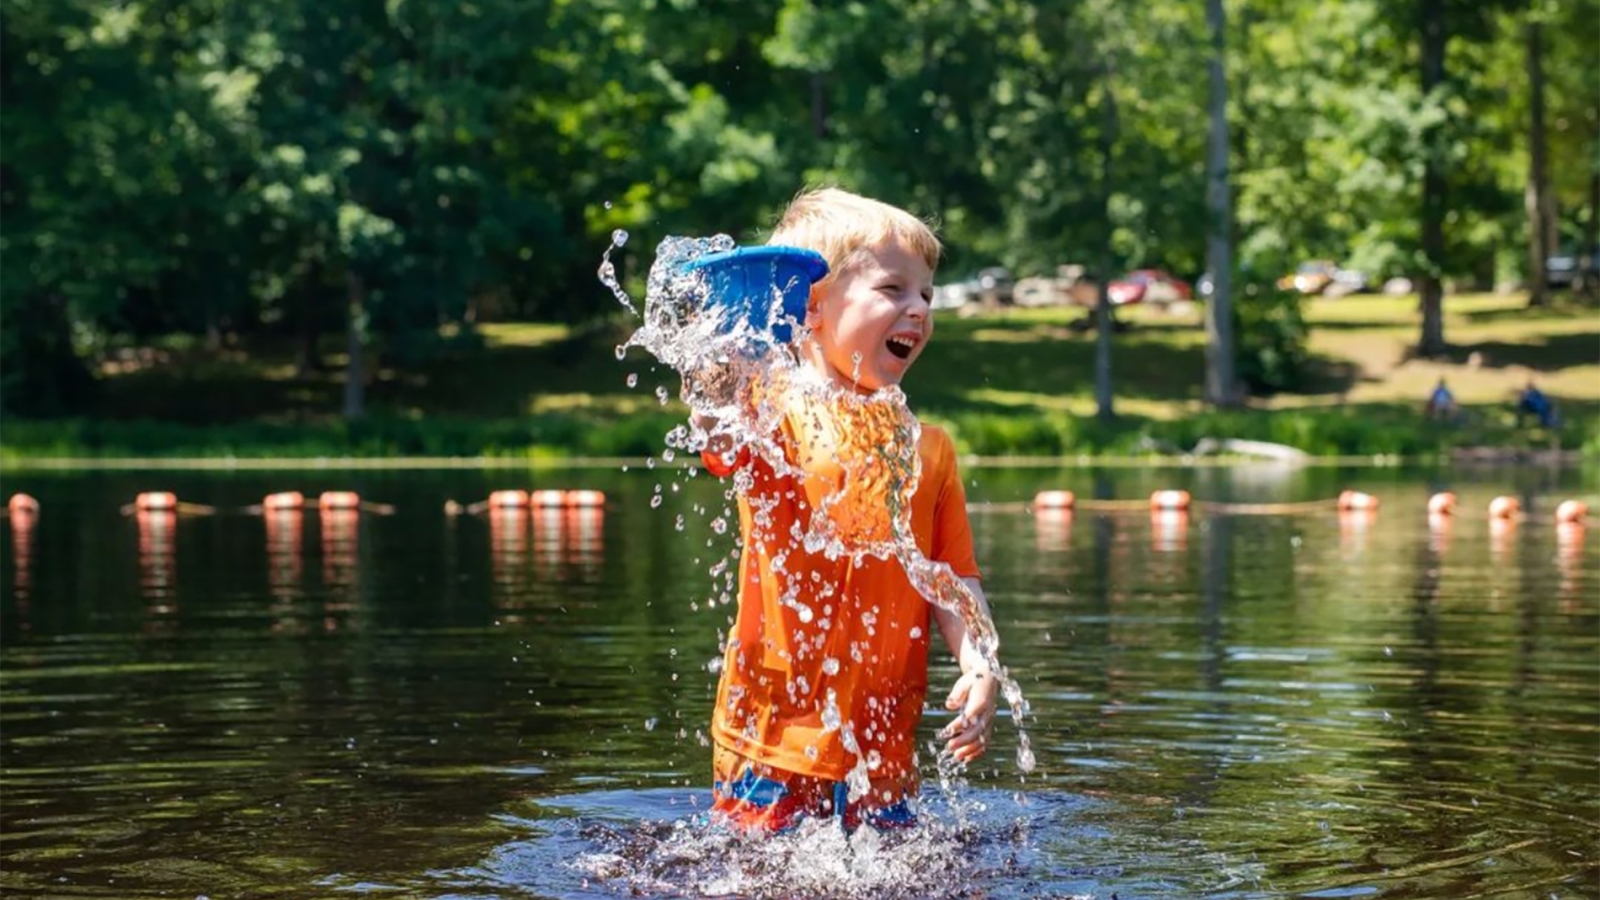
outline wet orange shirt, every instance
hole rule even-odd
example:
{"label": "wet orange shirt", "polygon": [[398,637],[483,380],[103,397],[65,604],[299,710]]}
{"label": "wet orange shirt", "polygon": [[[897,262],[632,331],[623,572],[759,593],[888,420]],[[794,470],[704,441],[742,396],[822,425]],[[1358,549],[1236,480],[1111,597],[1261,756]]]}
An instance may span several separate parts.
{"label": "wet orange shirt", "polygon": [[[749,463],[752,484],[739,500],[742,533],[738,614],[728,640],[711,731],[717,745],[759,763],[807,776],[838,781],[857,766],[857,747],[873,781],[913,781],[914,737],[926,693],[928,643],[935,629],[928,602],[912,587],[897,559],[867,558],[859,562],[806,550],[801,540],[823,498],[838,491],[843,472],[826,446],[819,453],[805,426],[791,415],[783,425],[784,446],[791,462],[800,462],[806,475],[780,474],[760,458]],[[921,473],[911,505],[910,524],[917,548],[930,560],[946,562],[958,577],[979,576],[952,440],[939,428],[923,426],[919,443]],[[882,500],[847,494],[831,511],[843,531],[882,537],[889,515]],[[811,445],[810,454],[793,449]]]}

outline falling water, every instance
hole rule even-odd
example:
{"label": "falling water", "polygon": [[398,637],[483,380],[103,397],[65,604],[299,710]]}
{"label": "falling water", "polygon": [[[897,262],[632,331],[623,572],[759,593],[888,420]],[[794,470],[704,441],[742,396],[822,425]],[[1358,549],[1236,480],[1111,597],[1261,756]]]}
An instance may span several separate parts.
{"label": "falling water", "polygon": [[[777,474],[805,478],[804,466],[792,462],[778,436],[786,414],[812,424],[812,435],[839,464],[844,477],[813,511],[806,534],[795,536],[808,552],[860,561],[868,556],[899,561],[913,586],[931,603],[960,615],[974,644],[998,677],[1018,734],[1016,764],[1022,772],[1032,772],[1036,762],[1024,724],[1030,707],[998,658],[998,638],[993,625],[967,586],[946,563],[927,559],[916,544],[911,525],[911,503],[920,475],[920,426],[897,385],[866,394],[841,388],[799,363],[789,346],[709,300],[706,276],[687,265],[704,255],[732,250],[736,243],[725,234],[706,239],[668,237],[661,242],[649,275],[642,314],[618,283],[610,261],[610,251],[625,244],[628,233],[618,230],[600,266],[600,279],[643,324],[616,351],[620,361],[632,347],[642,348],[681,375],[691,420],[667,436],[667,446],[697,453],[711,445],[730,454],[743,449],[759,456]],[[868,761],[857,753],[858,763],[852,775],[852,796],[865,787]],[[735,474],[732,490],[748,496],[753,482],[747,467]],[[772,321],[782,316],[782,285],[773,286]],[[793,600],[802,621],[809,621],[814,611]],[[948,777],[949,760],[940,756],[941,777]],[[846,723],[841,723],[847,746],[854,743]],[[803,340],[803,322],[789,323]]]}

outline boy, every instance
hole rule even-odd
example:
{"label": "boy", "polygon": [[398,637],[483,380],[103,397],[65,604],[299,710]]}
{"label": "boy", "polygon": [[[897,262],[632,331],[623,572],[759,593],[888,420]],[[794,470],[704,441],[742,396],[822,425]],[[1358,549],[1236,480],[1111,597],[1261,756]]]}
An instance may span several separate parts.
{"label": "boy", "polygon": [[[839,522],[838,535],[883,537],[895,500],[851,480],[841,468],[851,452],[865,460],[883,443],[872,427],[910,418],[901,406],[863,397],[899,383],[931,337],[932,278],[942,247],[927,225],[903,210],[838,189],[804,192],[786,210],[768,243],[814,249],[827,259],[830,273],[812,287],[792,379],[825,383],[863,404],[815,402],[816,394],[774,391],[784,405],[778,441],[788,464],[782,473],[760,458],[731,464],[713,451],[702,454],[710,471],[721,477],[744,465],[740,497],[741,543],[737,618],[727,640],[712,727],[715,778],[713,814],[751,830],[787,829],[807,817],[839,816],[848,829],[863,821],[878,827],[913,824],[905,799],[917,788],[914,739],[926,690],[930,613],[963,672],[945,701],[958,715],[940,734],[951,757],[966,764],[984,754],[995,713],[998,681],[959,614],[929,604],[913,587],[900,560],[847,553],[828,554],[806,547],[813,512]],[[988,620],[952,442],[943,430],[923,426],[917,448],[922,468],[908,518],[918,549],[930,560],[946,563],[964,582]]]}

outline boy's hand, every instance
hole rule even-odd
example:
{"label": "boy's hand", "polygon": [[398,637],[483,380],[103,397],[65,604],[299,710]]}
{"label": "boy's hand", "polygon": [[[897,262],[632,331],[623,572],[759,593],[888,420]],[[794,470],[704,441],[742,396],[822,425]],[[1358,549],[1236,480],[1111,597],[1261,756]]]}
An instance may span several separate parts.
{"label": "boy's hand", "polygon": [[946,708],[961,711],[957,718],[939,732],[939,737],[947,739],[946,750],[960,763],[969,763],[979,758],[986,752],[993,723],[996,713],[999,679],[985,669],[975,669],[964,674],[954,685],[946,701]]}

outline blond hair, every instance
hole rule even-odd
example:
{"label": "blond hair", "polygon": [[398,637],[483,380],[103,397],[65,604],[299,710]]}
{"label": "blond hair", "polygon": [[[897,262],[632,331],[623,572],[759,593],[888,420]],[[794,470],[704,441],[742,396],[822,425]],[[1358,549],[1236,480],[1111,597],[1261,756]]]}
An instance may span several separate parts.
{"label": "blond hair", "polygon": [[936,270],[943,248],[930,225],[903,209],[837,188],[826,187],[803,191],[788,205],[768,239],[768,245],[796,246],[817,251],[828,261],[829,273],[825,281],[830,280],[853,264],[858,254],[892,239],[923,258],[931,270]]}

